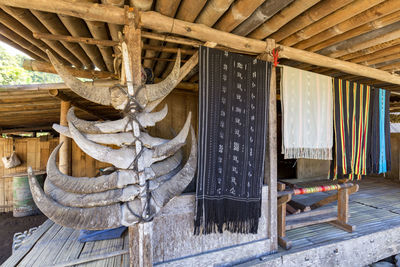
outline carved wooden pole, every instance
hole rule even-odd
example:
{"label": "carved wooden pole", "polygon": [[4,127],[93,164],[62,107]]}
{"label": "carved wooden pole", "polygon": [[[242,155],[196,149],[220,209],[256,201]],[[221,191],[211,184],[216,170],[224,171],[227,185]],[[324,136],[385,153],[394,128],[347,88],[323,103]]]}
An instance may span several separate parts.
{"label": "carved wooden pole", "polygon": [[[61,134],[60,135],[59,141],[64,143],[61,148],[59,154],[59,168],[62,173],[69,175],[71,175],[71,139]],[[71,105],[72,104],[68,101],[61,101],[60,121],[60,125],[64,126],[68,126],[67,119],[67,113]]]}
{"label": "carved wooden pole", "polygon": [[[134,12],[131,8],[126,11],[126,16],[128,23],[125,27],[124,31],[125,35],[125,43],[122,44],[122,48],[128,93],[130,96],[134,96],[137,91],[142,85],[141,47],[142,49],[140,22],[139,12]],[[152,222],[140,222],[139,224],[129,227],[129,239],[130,261],[130,266],[141,267],[152,266],[153,260],[152,235]],[[139,185],[141,189],[140,193],[142,205],[143,214],[141,215],[143,219],[147,219],[147,202],[148,198],[147,191],[147,183],[144,175],[139,174]],[[132,124],[133,133],[137,139],[140,135],[140,131],[139,124],[134,120]],[[144,171],[142,156],[137,159],[137,166],[135,167],[139,173]],[[142,148],[142,143],[138,138],[135,142],[136,155],[140,155]],[[133,107],[132,112],[138,112],[139,107]]]}

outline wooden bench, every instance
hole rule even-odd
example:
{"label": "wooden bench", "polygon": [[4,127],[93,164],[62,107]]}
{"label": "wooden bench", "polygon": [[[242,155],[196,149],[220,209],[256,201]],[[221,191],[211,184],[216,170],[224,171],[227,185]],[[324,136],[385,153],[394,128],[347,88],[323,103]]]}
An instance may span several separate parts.
{"label": "wooden bench", "polygon": [[[286,184],[278,182],[278,242],[280,246],[286,249],[290,249],[292,245],[291,241],[286,238],[286,230],[289,230],[310,225],[328,222],[329,223],[337,227],[346,231],[351,232],[355,230],[356,227],[348,224],[349,212],[349,195],[358,191],[359,186],[348,182],[333,184],[331,180],[329,185],[319,185],[311,187],[300,187],[290,184],[288,185],[293,188],[287,188]],[[296,202],[291,202],[291,209],[297,214],[286,215],[288,202],[292,200],[292,195],[309,194],[320,192],[331,191],[336,189],[338,192],[323,199],[309,206],[302,205]],[[337,212],[334,206],[333,208],[317,209],[337,200]]]}

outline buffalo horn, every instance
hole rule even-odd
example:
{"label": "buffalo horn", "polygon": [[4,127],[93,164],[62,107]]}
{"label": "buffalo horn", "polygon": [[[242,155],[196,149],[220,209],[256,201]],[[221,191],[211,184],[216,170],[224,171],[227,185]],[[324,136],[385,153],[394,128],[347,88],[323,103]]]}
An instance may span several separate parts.
{"label": "buffalo horn", "polygon": [[89,140],[78,131],[75,127],[72,122],[68,121],[69,129],[72,137],[75,142],[80,148],[84,152],[99,161],[109,163],[113,165],[118,168],[125,169],[131,168],[133,161],[136,157],[136,153],[134,147],[123,147],[119,149],[113,149],[93,142]]}
{"label": "buffalo horn", "polygon": [[71,75],[69,72],[58,60],[49,50],[46,50],[50,60],[58,74],[63,80],[68,87],[74,92],[80,96],[90,101],[103,105],[111,105],[111,98],[110,93],[109,86],[94,85],[92,84],[83,82]]}
{"label": "buffalo horn", "polygon": [[101,192],[113,189],[122,188],[129,184],[134,184],[138,182],[138,176],[134,171],[130,170],[119,170],[107,175],[103,175],[95,178],[83,177],[75,177],[66,175],[60,172],[59,168],[57,167],[56,160],[57,155],[62,143],[60,143],[53,151],[50,156],[47,163],[47,179],[49,180],[56,186],[64,191],[81,194],[94,193]]}
{"label": "buffalo horn", "polygon": [[173,69],[169,75],[162,81],[156,84],[148,84],[141,90],[137,93],[136,99],[142,106],[146,106],[147,104],[151,104],[151,102],[159,100],[165,98],[176,86],[179,82],[181,58],[180,50],[178,50],[176,60]]}
{"label": "buffalo horn", "polygon": [[66,207],[58,203],[47,196],[39,185],[37,180],[33,173],[32,168],[28,166],[29,183],[33,198],[37,206],[48,218],[57,223],[66,227],[77,229],[100,230],[114,228],[121,226],[122,213],[120,204],[115,204],[107,206],[87,208],[80,208]]}
{"label": "buffalo horn", "polygon": [[197,146],[195,134],[193,129],[191,126],[191,152],[187,162],[181,170],[173,177],[169,180],[164,183],[152,192],[152,198],[156,205],[160,208],[170,201],[174,197],[180,195],[185,188],[187,187],[194,177],[197,165]]}
{"label": "buffalo horn", "polygon": [[128,186],[122,189],[115,189],[102,192],[86,194],[81,194],[66,192],[61,189],[57,187],[48,179],[46,179],[45,184],[44,190],[47,195],[54,200],[60,204],[67,207],[78,207],[85,208],[89,207],[106,206],[121,202],[125,202],[130,201],[136,198],[139,194],[140,190],[137,186],[133,185]]}

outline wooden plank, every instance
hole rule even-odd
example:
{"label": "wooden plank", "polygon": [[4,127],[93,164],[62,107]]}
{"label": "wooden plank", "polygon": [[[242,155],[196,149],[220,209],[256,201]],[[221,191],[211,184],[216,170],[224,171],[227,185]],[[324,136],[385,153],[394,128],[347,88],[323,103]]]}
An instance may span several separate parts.
{"label": "wooden plank", "polygon": [[21,262],[21,266],[33,266],[34,262],[38,259],[40,259],[42,253],[51,248],[55,245],[52,241],[56,236],[61,229],[63,227],[54,223],[47,231],[45,235],[35,244],[30,252]]}
{"label": "wooden plank", "polygon": [[324,215],[330,213],[336,212],[337,211],[336,207],[326,207],[328,208],[323,208],[315,210],[307,211],[308,212],[303,212],[296,214],[287,216],[287,220],[292,220],[304,218],[307,218],[311,216]]}
{"label": "wooden plank", "polygon": [[300,219],[292,218],[293,219],[289,218],[296,215],[289,216],[286,221],[286,230],[290,230],[296,228],[316,224],[327,222],[335,220],[338,218],[336,213],[335,212],[326,214],[323,215],[309,216],[306,218],[298,218]]}
{"label": "wooden plank", "polygon": [[[331,195],[315,203],[310,206],[311,209],[315,209],[323,206],[338,200],[338,193]],[[349,190],[349,194],[352,194],[358,191],[359,187],[358,185],[354,185],[347,190]]]}
{"label": "wooden plank", "polygon": [[33,247],[42,237],[54,224],[51,220],[47,220],[28,238],[27,238],[25,242],[23,242],[22,246],[12,254],[12,256],[5,261],[2,266],[6,267],[11,266],[15,266],[30,252]]}

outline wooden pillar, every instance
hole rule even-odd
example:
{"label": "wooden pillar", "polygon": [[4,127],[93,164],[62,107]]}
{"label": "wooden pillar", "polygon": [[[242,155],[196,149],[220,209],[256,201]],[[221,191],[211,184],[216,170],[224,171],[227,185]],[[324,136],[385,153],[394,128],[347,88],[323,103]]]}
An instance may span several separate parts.
{"label": "wooden pillar", "polygon": [[[125,36],[125,40],[127,47],[129,59],[129,64],[124,63],[128,90],[128,93],[133,96],[138,88],[142,85],[141,51],[142,47],[139,13],[130,9],[125,13],[129,24],[125,26],[124,32]],[[130,266],[139,267],[143,267],[152,266],[153,262],[152,231],[153,222],[142,222],[133,226],[129,227],[129,240],[130,262]],[[146,181],[144,175],[139,175],[139,184],[141,188],[140,196],[141,197],[143,211],[147,205]],[[136,137],[139,137],[140,133],[139,125],[133,121],[133,132]],[[142,143],[138,140],[135,142],[136,154],[140,154],[142,147]],[[142,159],[139,157],[137,164],[137,171],[144,171]],[[124,44],[122,48],[124,53]]]}
{"label": "wooden pillar", "polygon": [[[62,173],[69,175],[71,175],[71,139],[61,134],[60,135],[59,141],[64,143],[60,149],[59,156],[59,168]],[[70,107],[71,107],[71,103],[68,101],[61,101],[60,121],[60,125],[63,126],[68,126],[67,117],[67,113]]]}
{"label": "wooden pillar", "polygon": [[[277,128],[276,85],[276,67],[272,65],[271,74],[269,98],[268,131],[266,152],[264,178],[264,184],[268,185],[268,234],[271,240],[271,244],[270,251],[274,251],[278,249],[277,226],[277,210],[278,212],[277,203]],[[272,52],[276,45],[273,39],[266,39],[266,48],[265,53],[261,54],[258,58],[269,62],[273,62]]]}

